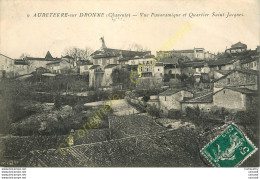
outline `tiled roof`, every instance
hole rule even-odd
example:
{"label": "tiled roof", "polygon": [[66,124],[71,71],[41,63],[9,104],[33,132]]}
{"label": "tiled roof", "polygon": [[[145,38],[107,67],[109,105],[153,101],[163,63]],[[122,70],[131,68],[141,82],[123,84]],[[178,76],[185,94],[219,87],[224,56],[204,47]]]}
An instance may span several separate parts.
{"label": "tiled roof", "polygon": [[0,54],[0,55],[10,59],[13,59],[9,57],[2,54]]}
{"label": "tiled roof", "polygon": [[105,69],[110,68],[112,68],[119,65],[120,64],[110,64],[106,66],[105,65]]}
{"label": "tiled roof", "polygon": [[92,55],[94,59],[97,58],[115,57],[117,57],[121,55],[121,53],[124,58],[127,57],[131,57],[140,56],[140,57],[149,55],[151,52],[152,51],[147,51],[143,52],[139,51],[123,50],[117,49],[105,48],[102,50],[98,50],[91,54],[91,57]]}
{"label": "tiled roof", "polygon": [[211,92],[206,94],[205,95],[194,98],[186,101],[182,101],[182,103],[212,103],[213,101],[213,93]]}
{"label": "tiled roof", "polygon": [[247,88],[240,88],[230,87],[226,87],[214,93],[215,94],[225,89],[229,89],[233,91],[239,92],[243,94],[257,94],[257,91],[256,90],[252,90]]}
{"label": "tiled roof", "polygon": [[228,70],[216,70],[216,72],[221,73],[219,74],[226,75],[228,74],[232,71]]}
{"label": "tiled roof", "polygon": [[197,61],[193,61],[183,62],[182,65],[184,65],[186,67],[203,67],[206,62],[203,60],[195,60]]}
{"label": "tiled roof", "polygon": [[232,45],[231,44],[231,48],[247,48],[247,45],[240,42],[237,43]]}
{"label": "tiled roof", "polygon": [[249,63],[254,61],[258,61],[260,59],[258,58],[253,58],[249,57],[251,58],[247,58],[241,61],[241,64],[244,64]]}
{"label": "tiled roof", "polygon": [[144,56],[140,56],[128,57],[124,57],[118,60],[121,61],[125,61],[134,60],[147,59],[151,58],[151,59],[156,57],[153,55],[148,55]]}
{"label": "tiled roof", "polygon": [[90,69],[95,69],[99,67],[101,65],[94,65],[89,68]]}
{"label": "tiled roof", "polygon": [[74,59],[74,58],[68,55],[65,56],[61,58],[65,58]]}
{"label": "tiled roof", "polygon": [[47,65],[57,64],[61,62],[61,60],[56,60],[58,61],[54,61],[46,64]]}
{"label": "tiled roof", "polygon": [[28,65],[28,62],[24,60],[15,60],[14,64],[17,65]]}
{"label": "tiled roof", "polygon": [[163,63],[158,63],[158,62],[154,65],[157,66],[164,66]]}
{"label": "tiled roof", "polygon": [[186,91],[183,89],[167,89],[167,90],[159,94],[159,96],[170,96],[181,91]]}
{"label": "tiled roof", "polygon": [[232,64],[238,60],[234,58],[220,58],[222,59],[212,60],[208,62],[209,66],[216,66],[223,65]]}
{"label": "tiled roof", "polygon": [[161,62],[165,64],[178,64],[178,58],[176,57],[168,57],[160,59],[160,63]]}
{"label": "tiled roof", "polygon": [[223,76],[213,81],[216,82],[224,78],[225,78],[232,73],[237,71],[238,72],[249,74],[254,75],[259,75],[259,72],[257,70],[245,69],[233,69],[235,70],[231,70],[230,72]]}
{"label": "tiled roof", "polygon": [[194,50],[192,49],[189,49],[185,50],[173,50],[174,53],[194,53]]}
{"label": "tiled roof", "polygon": [[53,59],[53,58],[49,51],[46,53],[45,59]]}
{"label": "tiled roof", "polygon": [[178,68],[180,66],[177,64],[164,64],[164,68],[167,69],[176,68],[174,67]]}
{"label": "tiled roof", "polygon": [[242,69],[234,69],[234,71],[238,71],[238,72],[250,74],[255,75],[259,75],[259,71],[255,70],[247,69],[240,68]]}

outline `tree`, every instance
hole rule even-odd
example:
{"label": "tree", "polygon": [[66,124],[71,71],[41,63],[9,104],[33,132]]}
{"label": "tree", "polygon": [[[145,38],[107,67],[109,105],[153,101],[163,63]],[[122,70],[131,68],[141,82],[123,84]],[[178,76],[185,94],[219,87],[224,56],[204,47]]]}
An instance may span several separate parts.
{"label": "tree", "polygon": [[183,73],[184,74],[182,74],[176,77],[179,79],[183,82],[184,81],[189,77],[187,75]]}
{"label": "tree", "polygon": [[26,57],[30,57],[30,55],[26,53],[22,53],[20,57],[18,58],[22,59]]}
{"label": "tree", "polygon": [[148,105],[147,110],[148,114],[155,117],[159,117],[160,116],[160,112],[158,108],[154,105]]}
{"label": "tree", "polygon": [[70,48],[66,48],[63,53],[64,56],[68,55],[74,58],[74,59],[79,58],[82,60],[89,60],[89,57],[93,51],[93,50],[87,47],[88,48],[82,49],[75,47],[68,47]]}
{"label": "tree", "polygon": [[148,50],[141,45],[136,43],[133,43],[129,45],[128,49],[134,51],[140,51],[141,52],[146,51]]}

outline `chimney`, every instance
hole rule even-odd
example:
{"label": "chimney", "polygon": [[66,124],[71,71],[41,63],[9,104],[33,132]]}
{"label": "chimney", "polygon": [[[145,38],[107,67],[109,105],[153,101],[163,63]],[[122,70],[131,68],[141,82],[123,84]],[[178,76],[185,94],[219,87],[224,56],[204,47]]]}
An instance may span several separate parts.
{"label": "chimney", "polygon": [[105,44],[104,37],[102,37],[100,38],[101,44],[101,49],[107,48]]}

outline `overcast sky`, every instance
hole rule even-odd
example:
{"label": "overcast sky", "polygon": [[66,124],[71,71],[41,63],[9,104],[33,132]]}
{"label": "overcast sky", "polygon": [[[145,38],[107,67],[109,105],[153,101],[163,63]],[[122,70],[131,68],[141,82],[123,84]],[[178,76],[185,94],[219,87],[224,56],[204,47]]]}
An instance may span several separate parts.
{"label": "overcast sky", "polygon": [[[163,45],[186,23],[194,24],[196,18],[189,18],[189,13],[210,13],[209,17],[202,17],[178,42],[170,49],[191,49],[195,47],[202,47],[211,52],[223,51],[232,44],[240,41],[248,45],[248,49],[255,49],[259,42],[259,5],[257,0],[218,0],[168,1],[141,1],[143,2],[131,1],[124,2],[116,1],[72,1],[64,0],[56,1],[52,0],[36,1],[14,1],[0,0],[0,53],[8,56],[12,58],[18,58],[23,53],[27,53],[35,57],[44,57],[48,49],[54,57],[60,57],[65,48],[72,46],[82,48],[89,47],[95,50],[100,48],[100,37],[104,36],[107,47],[121,49],[126,49],[133,43],[139,44],[153,52],[160,50]],[[44,13],[74,13],[72,14],[99,12],[110,13],[125,13],[136,14],[137,16],[114,21],[110,18],[81,18],[77,17],[61,18],[39,18],[31,17],[36,13]],[[140,13],[156,13],[160,14],[167,13],[174,13],[179,14],[188,13],[186,17],[171,18],[167,17],[155,18],[154,17],[144,18],[140,17]],[[245,16],[233,18],[215,17],[211,17],[212,12],[219,13],[241,13]],[[29,19],[26,14],[30,15]]]}

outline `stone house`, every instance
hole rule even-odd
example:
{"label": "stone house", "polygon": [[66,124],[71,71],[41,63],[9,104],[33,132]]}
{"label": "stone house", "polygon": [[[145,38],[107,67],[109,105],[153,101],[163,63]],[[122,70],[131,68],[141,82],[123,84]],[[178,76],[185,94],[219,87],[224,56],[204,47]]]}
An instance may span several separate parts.
{"label": "stone house", "polygon": [[13,60],[13,59],[2,54],[0,54],[0,80],[3,77],[13,77],[14,75],[14,64],[15,60]]}
{"label": "stone house", "polygon": [[181,71],[179,63],[179,59],[175,57],[165,57],[167,58],[163,58],[159,61],[163,63],[164,67],[164,76],[166,76],[170,78],[170,79],[174,79],[175,80],[181,75]]}
{"label": "stone house", "polygon": [[208,64],[210,68],[210,75],[212,76],[214,75],[214,71],[220,70],[227,71],[233,70],[237,68],[240,68],[241,67],[240,60],[239,60],[235,58],[221,58],[221,59],[210,61],[209,60]]}
{"label": "stone house", "polygon": [[118,64],[110,64],[104,67],[104,73],[101,85],[103,86],[101,87],[104,87],[109,86],[113,84],[112,76],[111,76],[113,71],[116,69],[120,69],[120,65]]}
{"label": "stone house", "polygon": [[179,50],[165,51],[157,51],[156,53],[157,57],[162,58],[173,56],[179,56],[187,57],[191,60],[199,59],[203,59],[214,58],[215,55],[211,53],[207,52],[209,51],[206,52],[204,48],[196,48],[192,49]]}
{"label": "stone house", "polygon": [[230,54],[239,53],[247,50],[247,45],[240,42],[237,43],[232,45],[231,44],[231,48],[225,50],[225,52]]}
{"label": "stone house", "polygon": [[159,96],[157,95],[153,95],[151,96],[150,97],[150,98],[147,102],[148,105],[157,107],[159,109],[160,106],[158,105],[160,104],[159,101]]}
{"label": "stone house", "polygon": [[258,70],[259,70],[259,56],[256,56],[252,58],[248,58],[242,61],[241,63],[241,67],[245,69]]}
{"label": "stone house", "polygon": [[14,65],[15,77],[28,74],[32,72],[29,70],[29,68],[28,61],[22,60],[15,60]]}
{"label": "stone house", "polygon": [[61,60],[60,58],[53,58],[49,51],[46,54],[45,58],[40,58],[36,57],[38,58],[32,57],[25,57],[23,60],[27,61],[29,66],[28,73],[30,73],[34,71],[38,68],[40,67],[47,68],[47,64],[51,62]]}
{"label": "stone house", "polygon": [[96,88],[101,87],[101,83],[104,75],[104,71],[100,65],[94,65],[90,67],[89,70],[89,87],[91,87]]}
{"label": "stone house", "polygon": [[164,75],[164,64],[162,63],[156,63],[154,67],[154,69],[152,73],[152,76],[155,77],[163,77]]}
{"label": "stone house", "polygon": [[73,67],[71,63],[70,63],[66,60],[65,59],[61,59],[61,60],[52,61],[52,62],[46,64],[47,70],[51,72],[51,73],[62,74],[69,72]]}
{"label": "stone house", "polygon": [[212,111],[211,110],[211,109],[213,105],[213,93],[211,92],[204,95],[200,96],[199,96],[195,98],[187,100],[185,100],[181,101],[181,110],[184,114],[186,109],[188,107],[192,108],[199,107],[201,111],[206,112]]}
{"label": "stone house", "polygon": [[222,89],[213,94],[213,105],[219,107],[223,107],[227,109],[234,110],[245,110],[249,108],[252,104],[254,99],[255,101],[256,99],[257,93],[255,90],[251,90],[246,88],[238,88],[230,87],[226,87]]}
{"label": "stone house", "polygon": [[181,72],[182,74],[186,74],[187,76],[191,76],[195,74],[195,73],[199,74],[197,73],[209,73],[210,71],[210,69],[206,61],[202,60],[197,60],[195,61],[189,61],[181,63]]}
{"label": "stone house", "polygon": [[182,89],[169,89],[159,94],[160,113],[164,114],[168,115],[168,111],[173,109],[176,110],[181,110],[181,101],[182,101],[186,98],[192,98],[193,96],[194,95],[190,92]]}
{"label": "stone house", "polygon": [[240,87],[245,87],[249,89],[256,90],[260,88],[258,88],[259,82],[259,75],[258,71],[246,69],[234,69],[225,75],[214,81],[214,92],[215,92],[224,88],[225,87],[237,87],[242,88]]}
{"label": "stone house", "polygon": [[89,70],[91,66],[92,68],[93,64],[84,64],[79,66],[79,71],[80,75],[85,75],[89,74]]}

